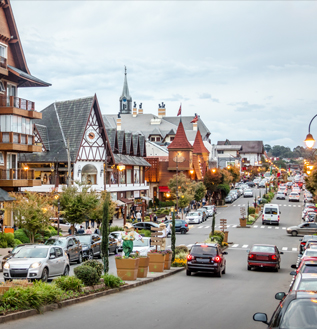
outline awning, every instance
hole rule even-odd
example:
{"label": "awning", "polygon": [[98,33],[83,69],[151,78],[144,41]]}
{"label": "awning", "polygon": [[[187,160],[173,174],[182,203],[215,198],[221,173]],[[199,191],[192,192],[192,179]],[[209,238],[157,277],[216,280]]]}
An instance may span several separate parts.
{"label": "awning", "polygon": [[145,196],[141,196],[141,199],[148,201],[151,201],[153,199]]}
{"label": "awning", "polygon": [[19,69],[12,66],[8,65],[8,70],[13,74],[19,78],[19,86],[28,87],[48,86],[51,86],[51,84],[43,81]]}
{"label": "awning", "polygon": [[159,186],[159,192],[170,192],[170,188],[169,190],[168,186]]}
{"label": "awning", "polygon": [[15,198],[10,196],[9,193],[4,190],[0,188],[0,202],[5,202],[3,201],[7,202],[9,201],[13,201],[17,200]]}
{"label": "awning", "polygon": [[122,206],[126,204],[120,200],[116,200],[115,202],[117,206]]}
{"label": "awning", "polygon": [[135,202],[132,200],[130,200],[126,198],[122,198],[119,200],[125,204],[132,204]]}

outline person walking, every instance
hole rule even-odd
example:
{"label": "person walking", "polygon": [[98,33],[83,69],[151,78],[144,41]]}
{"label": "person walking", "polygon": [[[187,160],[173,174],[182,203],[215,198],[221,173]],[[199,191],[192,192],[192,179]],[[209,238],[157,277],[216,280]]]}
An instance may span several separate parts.
{"label": "person walking", "polygon": [[96,230],[95,228],[94,234],[96,234],[100,235],[100,229],[98,224]]}
{"label": "person walking", "polygon": [[139,210],[136,215],[137,221],[137,222],[141,222],[141,214]]}
{"label": "person walking", "polygon": [[92,234],[92,229],[91,231],[90,227],[89,225],[85,233],[88,234]]}
{"label": "person walking", "polygon": [[80,227],[77,232],[77,234],[84,234],[85,232],[82,225],[80,225]]}
{"label": "person walking", "polygon": [[154,223],[158,222],[157,221],[157,216],[158,215],[154,214],[153,219]]}

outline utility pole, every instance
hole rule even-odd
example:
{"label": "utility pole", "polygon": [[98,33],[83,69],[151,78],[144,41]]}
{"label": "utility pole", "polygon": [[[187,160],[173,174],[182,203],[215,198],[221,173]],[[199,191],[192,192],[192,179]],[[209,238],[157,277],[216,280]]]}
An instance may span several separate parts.
{"label": "utility pole", "polygon": [[68,172],[67,176],[68,174],[67,181],[67,186],[68,188],[71,184],[71,163],[70,152],[69,137],[67,140],[67,146],[66,151],[67,149],[68,166]]}
{"label": "utility pole", "polygon": [[178,155],[177,153],[176,160],[177,158],[176,165],[176,201],[177,217],[178,215],[178,197],[179,199],[178,192]]}

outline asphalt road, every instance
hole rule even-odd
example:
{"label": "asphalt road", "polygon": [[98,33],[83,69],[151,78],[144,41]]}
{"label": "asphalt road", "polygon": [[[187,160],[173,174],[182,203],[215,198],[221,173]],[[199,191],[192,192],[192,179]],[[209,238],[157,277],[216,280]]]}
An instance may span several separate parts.
{"label": "asphalt road", "polygon": [[[279,291],[287,291],[291,280],[290,271],[290,265],[296,262],[298,252],[299,238],[288,236],[283,228],[300,222],[300,216],[303,203],[295,204],[283,200],[274,202],[281,205],[281,222],[278,228],[265,225],[262,229],[261,222],[255,224],[253,228],[238,228],[232,226],[239,225],[239,209],[242,205],[246,205],[248,199],[241,198],[225,208],[219,208],[216,221],[219,226],[219,218],[226,218],[228,222],[229,239],[232,243],[228,249],[226,274],[219,278],[206,274],[195,274],[188,278],[184,271],[163,280],[123,292],[33,317],[8,323],[0,327],[29,329],[46,328],[83,328],[90,327],[96,329],[108,327],[122,328],[126,327],[133,328],[205,328],[226,329],[241,328],[248,329],[265,328],[264,324],[256,323],[252,320],[253,313],[260,311],[266,312],[269,318],[279,302],[274,299],[275,293]],[[269,243],[276,244],[283,253],[282,257],[281,270],[277,273],[267,270],[257,270],[247,271],[247,249],[255,243]],[[188,244],[204,241],[210,232],[211,218],[204,223],[192,227],[187,235],[177,235],[177,244]],[[114,257],[111,257],[110,265],[113,273]]]}

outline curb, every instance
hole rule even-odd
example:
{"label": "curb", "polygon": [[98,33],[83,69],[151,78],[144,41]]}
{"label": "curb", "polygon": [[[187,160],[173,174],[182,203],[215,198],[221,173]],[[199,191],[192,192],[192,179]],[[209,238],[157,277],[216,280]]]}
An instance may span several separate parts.
{"label": "curb", "polygon": [[93,293],[89,295],[78,297],[79,298],[70,299],[41,307],[39,311],[34,309],[22,311],[19,311],[15,313],[7,314],[9,315],[0,316],[0,324],[15,320],[21,319],[40,314],[50,311],[53,311],[57,309],[66,307],[72,305],[90,300],[126,290],[150,283],[170,276],[183,271],[186,267],[180,267],[168,273],[163,274],[163,275],[137,282],[123,286],[119,288],[116,288]]}

